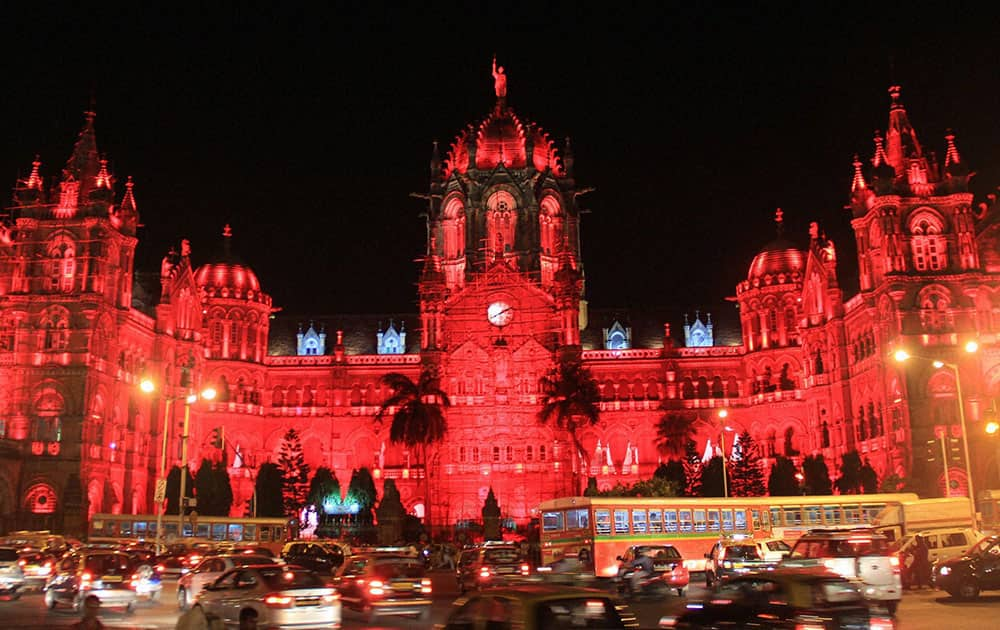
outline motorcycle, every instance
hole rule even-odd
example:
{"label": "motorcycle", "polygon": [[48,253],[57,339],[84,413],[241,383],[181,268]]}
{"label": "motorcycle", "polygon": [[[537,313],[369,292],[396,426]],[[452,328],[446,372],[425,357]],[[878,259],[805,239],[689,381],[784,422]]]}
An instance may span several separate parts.
{"label": "motorcycle", "polygon": [[618,594],[627,600],[661,600],[667,598],[676,590],[679,594],[684,590],[673,587],[666,581],[664,573],[654,571],[643,576],[636,582],[635,578],[636,568],[621,566],[613,580]]}

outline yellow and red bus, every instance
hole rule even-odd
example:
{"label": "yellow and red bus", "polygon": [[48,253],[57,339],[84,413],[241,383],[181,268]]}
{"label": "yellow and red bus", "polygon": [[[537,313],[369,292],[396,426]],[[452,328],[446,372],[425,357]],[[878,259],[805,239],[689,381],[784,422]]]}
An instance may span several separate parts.
{"label": "yellow and red bus", "polygon": [[[198,516],[195,523],[186,518],[181,529],[177,517],[173,516],[162,519],[163,541],[167,543],[180,542],[191,538],[215,542],[235,542],[258,545],[279,553],[287,536],[287,519],[263,517],[240,517]],[[153,515],[109,514],[93,514],[90,522],[88,542],[153,541],[157,539],[157,517]]]}
{"label": "yellow and red bus", "polygon": [[593,560],[595,574],[600,577],[614,576],[618,566],[616,557],[623,554],[629,546],[640,544],[670,544],[677,548],[690,571],[704,571],[704,555],[719,538],[728,535],[743,535],[758,538],[779,538],[791,543],[807,530],[814,528],[856,527],[870,524],[880,512],[889,506],[918,499],[917,495],[910,493],[856,495],[716,498],[657,498],[565,497],[544,502],[538,507],[543,566],[565,556],[574,557],[585,548]]}

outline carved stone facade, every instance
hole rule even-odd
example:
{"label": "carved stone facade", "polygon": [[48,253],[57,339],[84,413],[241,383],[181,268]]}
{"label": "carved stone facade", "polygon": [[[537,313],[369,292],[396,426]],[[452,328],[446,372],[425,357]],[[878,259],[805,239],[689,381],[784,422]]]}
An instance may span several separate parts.
{"label": "carved stone facade", "polygon": [[[928,462],[927,442],[958,425],[957,384],[950,370],[936,370],[927,361],[897,366],[886,359],[895,347],[958,365],[980,488],[997,475],[993,448],[979,437],[1000,389],[1000,262],[1000,207],[976,203],[967,187],[968,173],[949,134],[943,166],[924,153],[894,89],[887,137],[878,137],[871,169],[856,161],[850,208],[859,251],[860,293],[845,301],[837,279],[837,250],[814,223],[805,248],[784,234],[780,210],[777,238],[761,250],[736,288],[742,343],[723,347],[704,340],[722,337],[710,321],[685,324],[685,347],[673,344],[668,321],[659,321],[653,342],[634,318],[597,317],[584,300],[584,270],[579,243],[581,206],[569,141],[558,151],[540,127],[517,116],[502,96],[484,119],[460,132],[444,158],[434,149],[427,206],[428,240],[418,285],[419,311],[409,332],[383,314],[356,325],[318,317],[304,330],[280,332],[271,301],[251,269],[231,253],[232,231],[224,231],[223,254],[201,263],[186,240],[163,259],[158,288],[145,292],[132,267],[138,215],[130,181],[117,198],[114,178],[98,155],[91,113],[62,176],[46,182],[36,161],[29,177],[19,182],[0,240],[0,516],[0,528],[45,527],[79,533],[85,515],[100,512],[153,512],[153,487],[161,466],[180,463],[179,424],[187,391],[212,383],[221,397],[192,406],[188,463],[219,456],[211,436],[224,426],[237,513],[252,494],[253,469],[276,458],[284,432],[296,427],[310,467],[329,466],[345,487],[353,468],[370,467],[378,484],[393,478],[407,510],[424,513],[424,475],[430,474],[431,514],[438,526],[478,519],[491,487],[506,519],[526,524],[540,500],[581,491],[588,475],[604,487],[650,476],[658,464],[656,422],[666,412],[694,419],[700,451],[719,434],[718,409],[729,409],[727,424],[758,439],[764,461],[823,453],[835,472],[842,454],[855,449],[881,474],[924,475],[931,487],[944,476]],[[449,431],[426,470],[416,456],[388,443],[388,429],[373,418],[386,395],[380,377],[394,371],[416,380],[424,369],[434,369],[454,405],[447,412]],[[587,457],[578,457],[566,432],[538,424],[539,379],[561,354],[580,355],[599,383],[601,422],[579,435]],[[160,393],[148,398],[136,386],[145,375],[160,383]],[[973,337],[981,344],[977,355],[964,355],[960,345]],[[962,462],[952,462],[951,479],[964,484]],[[169,429],[166,461],[159,457],[164,425]]]}

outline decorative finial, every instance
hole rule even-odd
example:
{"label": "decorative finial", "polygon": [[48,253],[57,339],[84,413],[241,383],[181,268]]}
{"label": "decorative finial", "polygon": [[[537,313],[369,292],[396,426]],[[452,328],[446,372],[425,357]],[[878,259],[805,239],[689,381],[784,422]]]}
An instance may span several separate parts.
{"label": "decorative finial", "polygon": [[111,178],[107,169],[107,159],[102,159],[99,161],[100,165],[99,171],[95,179],[95,184],[97,188],[104,188],[111,189]]}
{"label": "decorative finial", "polygon": [[232,236],[232,230],[230,225],[226,224],[224,227],[223,232],[223,237],[226,238],[231,238]]}
{"label": "decorative finial", "polygon": [[780,207],[776,209],[775,214],[775,221],[780,227],[783,222],[783,211]]}
{"label": "decorative finial", "polygon": [[40,170],[41,162],[37,153],[34,160],[32,163],[32,170],[26,183],[27,188],[41,190],[42,188],[42,180],[40,174]]}
{"label": "decorative finial", "polygon": [[888,164],[888,158],[886,152],[885,154],[884,142],[879,130],[875,130],[874,136],[875,152],[872,161],[873,166],[877,168]]}
{"label": "decorative finial", "polygon": [[951,129],[947,129],[945,137],[947,144],[947,150],[945,162],[945,166],[946,168],[952,165],[962,163],[955,142],[955,136]]}
{"label": "decorative finial", "polygon": [[889,87],[888,91],[892,100],[891,108],[894,109],[902,108],[903,107],[900,101],[901,86],[897,85],[893,85]]}
{"label": "decorative finial", "polygon": [[853,160],[854,172],[851,189],[852,192],[857,192],[866,188],[866,183],[862,171],[862,163],[856,153]]}

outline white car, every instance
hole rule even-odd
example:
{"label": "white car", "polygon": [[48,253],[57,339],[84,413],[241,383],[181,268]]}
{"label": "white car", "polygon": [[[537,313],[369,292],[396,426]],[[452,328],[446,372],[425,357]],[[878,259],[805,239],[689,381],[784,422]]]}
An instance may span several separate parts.
{"label": "white car", "polygon": [[339,594],[313,571],[274,564],[268,566],[245,567],[232,569],[204,589],[197,599],[205,611],[219,616],[227,627],[239,626],[244,620],[255,616],[260,628],[340,628],[342,609]]}
{"label": "white car", "polygon": [[791,546],[783,540],[778,538],[766,538],[754,540],[762,559],[767,562],[779,563],[783,559],[791,552]]}
{"label": "white car", "polygon": [[232,568],[256,565],[271,565],[277,563],[274,558],[266,556],[241,554],[212,555],[205,558],[189,572],[185,574],[179,579],[177,592],[178,610],[185,611],[194,604],[198,596],[206,586],[210,585],[224,573]]}

